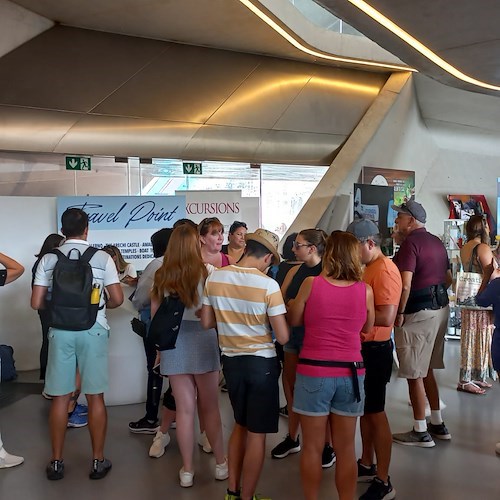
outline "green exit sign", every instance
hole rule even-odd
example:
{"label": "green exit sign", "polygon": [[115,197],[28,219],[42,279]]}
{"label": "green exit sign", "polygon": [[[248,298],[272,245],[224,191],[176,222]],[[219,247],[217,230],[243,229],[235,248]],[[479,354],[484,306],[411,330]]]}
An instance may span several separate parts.
{"label": "green exit sign", "polygon": [[87,157],[82,157],[66,156],[65,161],[66,159],[66,170],[84,170],[91,171],[91,158]]}
{"label": "green exit sign", "polygon": [[183,174],[186,175],[202,175],[202,164],[201,162],[197,163],[189,162],[183,162]]}

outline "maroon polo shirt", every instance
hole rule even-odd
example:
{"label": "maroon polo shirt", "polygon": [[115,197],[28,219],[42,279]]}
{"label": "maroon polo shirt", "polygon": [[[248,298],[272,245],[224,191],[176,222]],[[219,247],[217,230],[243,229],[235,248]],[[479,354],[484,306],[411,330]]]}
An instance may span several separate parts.
{"label": "maroon polo shirt", "polygon": [[449,266],[449,259],[445,248],[440,239],[431,233],[427,232],[425,228],[420,228],[413,231],[409,234],[401,245],[395,262],[401,272],[405,271],[409,271],[413,273],[413,277],[411,286],[411,290],[418,290],[446,282],[446,277]]}

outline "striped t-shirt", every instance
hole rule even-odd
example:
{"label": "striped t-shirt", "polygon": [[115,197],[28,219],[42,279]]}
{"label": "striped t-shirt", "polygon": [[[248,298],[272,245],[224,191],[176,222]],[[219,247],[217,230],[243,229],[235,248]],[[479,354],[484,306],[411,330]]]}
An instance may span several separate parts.
{"label": "striped t-shirt", "polygon": [[216,269],[207,279],[202,304],[211,306],[214,310],[217,326],[220,347],[223,354],[229,356],[252,355],[270,358],[276,356],[275,348],[273,344],[268,317],[287,313],[278,283],[255,268],[248,268],[232,265],[220,269]]}

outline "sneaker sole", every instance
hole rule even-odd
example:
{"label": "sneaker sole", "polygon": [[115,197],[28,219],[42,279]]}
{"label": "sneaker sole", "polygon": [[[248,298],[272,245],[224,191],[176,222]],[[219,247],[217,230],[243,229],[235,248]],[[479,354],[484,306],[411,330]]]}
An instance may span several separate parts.
{"label": "sneaker sole", "polygon": [[95,480],[99,480],[104,478],[110,471],[112,467],[110,466],[109,468],[102,473],[97,474],[91,473],[89,475],[89,479]]}
{"label": "sneaker sole", "polygon": [[159,429],[159,426],[153,429],[131,429],[129,426],[129,430],[131,433],[138,434],[144,434],[155,435]]}
{"label": "sneaker sole", "polygon": [[395,439],[393,439],[394,442],[401,445],[418,447],[427,448],[431,448],[435,446],[435,442],[407,442],[399,441]]}
{"label": "sneaker sole", "polygon": [[78,424],[68,423],[67,426],[67,428],[79,428],[84,427],[88,425],[88,423]]}
{"label": "sneaker sole", "polygon": [[430,433],[432,436],[434,438],[442,440],[451,440],[451,434],[441,435]]}
{"label": "sneaker sole", "polygon": [[332,467],[336,462],[336,457],[334,457],[332,461],[328,463],[324,464],[322,464],[322,468],[324,469]]}
{"label": "sneaker sole", "polygon": [[275,454],[272,454],[272,458],[279,459],[281,459],[287,457],[288,455],[297,453],[301,451],[301,447],[299,446],[294,448],[293,448],[284,453],[279,455]]}
{"label": "sneaker sole", "polygon": [[381,500],[393,500],[396,496],[396,490],[393,488],[390,492],[385,495]]}
{"label": "sneaker sole", "polygon": [[154,458],[161,458],[165,453],[165,448],[167,447],[163,448],[162,452],[158,454],[153,454],[149,453],[149,457]]}

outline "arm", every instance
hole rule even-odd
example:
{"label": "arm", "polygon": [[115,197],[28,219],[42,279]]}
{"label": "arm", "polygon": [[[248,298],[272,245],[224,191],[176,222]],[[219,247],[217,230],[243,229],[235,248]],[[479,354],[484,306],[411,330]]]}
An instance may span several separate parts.
{"label": "arm", "polygon": [[24,267],[19,263],[13,259],[2,253],[0,253],[0,264],[4,266],[6,271],[6,275],[4,285],[12,282],[19,278],[24,272]]}
{"label": "arm", "polygon": [[285,315],[280,315],[274,316],[269,317],[269,320],[271,327],[278,342],[283,345],[288,342],[289,338],[289,334],[290,334],[286,319],[285,320]]}
{"label": "arm", "polygon": [[297,272],[300,267],[300,265],[298,265],[290,269],[286,275],[281,287],[281,291],[286,304],[286,293],[289,286],[293,278]]}
{"label": "arm", "polygon": [[202,328],[207,329],[215,328],[217,326],[215,314],[213,308],[209,305],[203,304],[201,310],[200,317]]}
{"label": "arm", "polygon": [[31,307],[36,310],[45,309],[45,298],[47,293],[48,287],[38,285],[34,285],[32,289],[31,300]]}
{"label": "arm", "polygon": [[487,272],[491,272],[496,266],[496,262],[494,258],[493,254],[489,246],[484,243],[480,243],[477,248],[477,258],[481,266],[483,274]]}
{"label": "arm", "polygon": [[413,272],[409,271],[401,271],[402,285],[402,293],[396,317],[395,326],[400,327],[404,322],[404,313],[411,289],[411,285],[413,277]]}
{"label": "arm", "polygon": [[119,283],[115,283],[105,287],[105,292],[107,295],[108,299],[105,306],[109,309],[113,309],[119,307],[123,302],[124,298],[122,289]]}
{"label": "arm", "polygon": [[384,327],[392,327],[395,321],[397,313],[398,305],[380,305],[375,307],[375,314],[374,325]]}
{"label": "arm", "polygon": [[373,328],[375,319],[375,313],[374,300],[373,291],[370,285],[366,284],[366,297],[367,317],[365,323],[362,328],[362,332],[367,333]]}
{"label": "arm", "polygon": [[299,326],[303,325],[303,317],[305,306],[311,292],[312,285],[314,277],[308,277],[303,282],[295,299],[289,303],[290,307],[288,308],[287,317],[288,324],[291,326]]}

